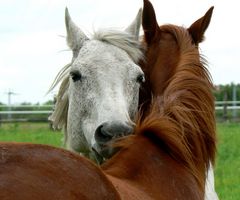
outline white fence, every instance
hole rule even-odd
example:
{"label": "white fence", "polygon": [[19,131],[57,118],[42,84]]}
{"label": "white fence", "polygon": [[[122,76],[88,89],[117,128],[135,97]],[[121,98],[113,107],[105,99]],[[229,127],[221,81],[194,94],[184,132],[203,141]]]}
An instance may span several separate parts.
{"label": "white fence", "polygon": [[47,121],[48,116],[52,113],[53,107],[53,105],[14,105],[8,106],[4,105],[0,105],[0,122],[5,122],[24,121]]}
{"label": "white fence", "polygon": [[[39,121],[47,121],[48,116],[52,113],[54,105],[14,105],[8,106],[4,105],[0,105],[0,122],[24,121]],[[215,104],[216,113],[224,118],[228,116],[230,116],[234,118],[240,118],[240,101],[216,101]]]}
{"label": "white fence", "polygon": [[227,109],[232,110],[236,110],[240,109],[240,101],[216,101],[215,104],[215,110],[223,110],[225,106],[226,107],[227,105]]}

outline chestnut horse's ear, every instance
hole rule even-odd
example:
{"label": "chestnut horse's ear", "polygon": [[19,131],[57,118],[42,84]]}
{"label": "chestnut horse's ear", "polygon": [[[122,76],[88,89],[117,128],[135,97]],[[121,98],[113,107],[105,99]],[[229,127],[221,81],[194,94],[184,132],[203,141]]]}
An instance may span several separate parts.
{"label": "chestnut horse's ear", "polygon": [[156,18],[155,12],[153,7],[149,0],[144,0],[143,12],[142,17],[142,24],[144,32],[145,42],[146,40],[147,44],[151,43],[155,35],[158,30],[158,24]]}
{"label": "chestnut horse's ear", "polygon": [[193,23],[188,29],[189,32],[193,39],[193,41],[196,45],[201,42],[202,42],[204,38],[204,34],[211,20],[211,18],[214,7],[212,6],[206,13],[205,15]]}

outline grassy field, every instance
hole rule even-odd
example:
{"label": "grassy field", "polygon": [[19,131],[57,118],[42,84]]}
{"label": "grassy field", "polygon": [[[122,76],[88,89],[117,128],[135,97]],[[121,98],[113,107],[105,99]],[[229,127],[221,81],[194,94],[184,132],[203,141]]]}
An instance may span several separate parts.
{"label": "grassy field", "polygon": [[216,189],[221,200],[240,200],[240,148],[239,150],[240,144],[240,124],[223,123],[225,124],[218,124],[218,154],[215,172],[216,182]]}
{"label": "grassy field", "polygon": [[[240,200],[240,152],[239,148],[240,142],[240,124],[225,123],[223,124],[218,124],[218,155],[216,164],[215,175],[216,189],[220,199],[223,200]],[[62,133],[58,131],[54,131],[50,129],[48,123],[17,123],[15,124],[2,124],[0,127],[0,141],[7,141],[26,142],[46,144],[62,147]]]}
{"label": "grassy field", "polygon": [[7,124],[1,124],[0,129],[0,141],[6,141],[25,142],[36,143],[53,145],[54,146],[61,147],[62,145],[62,136],[63,138],[62,132],[58,131],[54,131],[50,129],[50,127],[48,123],[17,123],[9,124],[11,123]]}

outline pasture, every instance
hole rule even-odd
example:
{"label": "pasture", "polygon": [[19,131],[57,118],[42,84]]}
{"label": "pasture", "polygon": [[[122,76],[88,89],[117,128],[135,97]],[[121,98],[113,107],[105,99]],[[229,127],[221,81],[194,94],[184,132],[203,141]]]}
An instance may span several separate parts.
{"label": "pasture", "polygon": [[63,135],[61,131],[55,131],[51,129],[49,124],[47,123],[7,123],[5,124],[1,124],[0,129],[0,141],[9,141],[22,142],[26,142],[44,144],[60,147],[62,146],[62,139]]}
{"label": "pasture", "polygon": [[[240,189],[240,152],[239,148],[240,140],[240,124],[228,123],[222,123],[217,125],[218,135],[218,155],[216,164],[215,177],[216,189],[220,199],[227,200],[235,200],[239,199]],[[55,131],[51,130],[48,123],[11,123],[7,124],[1,124],[0,129],[0,141],[8,141],[25,142],[45,144],[62,147],[62,140],[63,134],[59,131]]]}

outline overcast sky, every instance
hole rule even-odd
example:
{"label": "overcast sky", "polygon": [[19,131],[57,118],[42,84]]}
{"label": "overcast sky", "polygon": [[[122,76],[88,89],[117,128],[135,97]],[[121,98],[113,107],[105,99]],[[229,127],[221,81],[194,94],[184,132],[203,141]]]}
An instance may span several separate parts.
{"label": "overcast sky", "polygon": [[[97,29],[103,27],[126,27],[134,18],[139,8],[142,7],[142,0],[32,0],[0,0],[0,102],[7,103],[8,101],[6,93],[10,90],[18,94],[12,96],[12,103],[30,102],[35,103],[39,102],[41,103],[53,98],[53,94],[45,95],[55,76],[60,69],[71,60],[71,52],[69,51],[65,41],[64,9],[67,6],[74,22],[87,33],[92,33],[93,29]],[[240,83],[240,26],[239,22],[240,14],[239,10],[240,6],[239,1],[233,0],[224,1],[216,0],[152,0],[156,13],[159,24],[171,23],[188,27],[196,20],[205,14],[205,13],[213,4],[215,7],[211,23],[205,35],[206,39],[200,46],[202,52],[209,61],[209,67],[215,84]]]}

